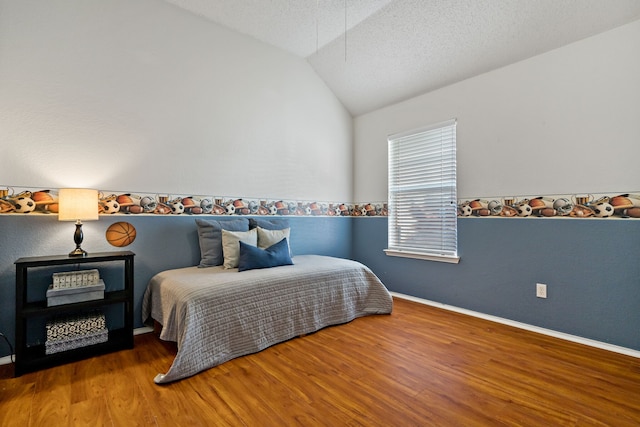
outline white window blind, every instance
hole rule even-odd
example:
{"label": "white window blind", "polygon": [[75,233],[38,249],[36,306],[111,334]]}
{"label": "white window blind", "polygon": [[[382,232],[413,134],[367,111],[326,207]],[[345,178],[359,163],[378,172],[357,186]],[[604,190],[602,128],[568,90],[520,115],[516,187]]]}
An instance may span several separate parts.
{"label": "white window blind", "polygon": [[457,245],[456,146],[456,120],[451,120],[428,127],[390,136],[388,140],[389,146],[389,196],[388,247],[385,251],[388,255],[437,260],[449,262],[458,262]]}

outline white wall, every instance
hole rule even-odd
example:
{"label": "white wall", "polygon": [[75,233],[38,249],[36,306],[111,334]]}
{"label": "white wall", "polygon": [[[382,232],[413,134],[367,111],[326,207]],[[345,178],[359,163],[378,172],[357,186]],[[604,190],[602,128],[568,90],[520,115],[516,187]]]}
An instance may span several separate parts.
{"label": "white wall", "polygon": [[226,29],[159,0],[0,0],[0,185],[43,187],[87,186],[107,190],[256,197],[350,201],[352,197],[352,118],[306,61]]}
{"label": "white wall", "polygon": [[623,192],[640,190],[640,33],[640,20],[630,24],[506,67],[359,117],[355,118],[355,201],[382,201],[387,199],[387,135],[457,117],[458,179],[458,199],[491,196]]}

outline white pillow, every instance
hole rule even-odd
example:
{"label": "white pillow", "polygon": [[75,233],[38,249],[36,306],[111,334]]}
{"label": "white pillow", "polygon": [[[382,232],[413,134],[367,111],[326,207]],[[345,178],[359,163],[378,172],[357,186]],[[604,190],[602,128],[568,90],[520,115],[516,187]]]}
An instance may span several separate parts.
{"label": "white pillow", "polygon": [[290,234],[290,228],[283,229],[279,230],[271,230],[257,227],[258,239],[258,248],[265,249],[279,242],[285,237],[289,246]]}
{"label": "white pillow", "polygon": [[225,269],[237,268],[239,259],[239,241],[253,246],[257,246],[257,237],[258,235],[256,229],[243,232],[237,231],[230,231],[222,229],[222,242],[224,262],[223,264]]}

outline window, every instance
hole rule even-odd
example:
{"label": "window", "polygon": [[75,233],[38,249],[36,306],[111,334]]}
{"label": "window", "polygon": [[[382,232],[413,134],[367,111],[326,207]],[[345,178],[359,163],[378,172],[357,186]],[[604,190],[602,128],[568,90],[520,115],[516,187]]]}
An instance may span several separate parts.
{"label": "window", "polygon": [[456,183],[456,120],[451,120],[420,129],[393,135],[388,138],[389,148],[389,177],[388,188],[389,194],[388,247],[385,251],[388,255],[458,263],[459,259],[457,252],[457,206]]}

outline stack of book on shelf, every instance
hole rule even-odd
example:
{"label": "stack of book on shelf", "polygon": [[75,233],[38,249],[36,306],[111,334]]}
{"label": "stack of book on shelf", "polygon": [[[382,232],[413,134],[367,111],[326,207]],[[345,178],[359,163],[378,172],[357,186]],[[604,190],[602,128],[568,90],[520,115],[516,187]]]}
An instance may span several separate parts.
{"label": "stack of book on shelf", "polygon": [[48,321],[46,325],[46,334],[45,353],[47,355],[78,348],[105,342],[108,342],[108,331],[106,327],[105,317],[103,313],[96,311],[94,312],[71,316],[57,317]]}
{"label": "stack of book on shelf", "polygon": [[49,287],[46,293],[48,306],[52,306],[100,299],[104,298],[105,283],[100,279],[98,269],[92,270],[85,270],[55,273],[53,275],[53,282]]}

